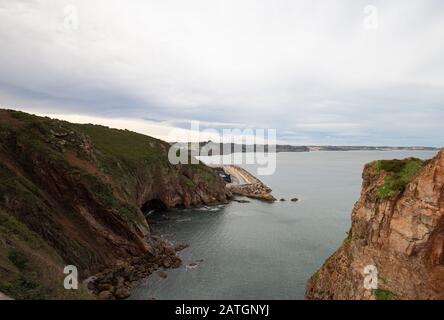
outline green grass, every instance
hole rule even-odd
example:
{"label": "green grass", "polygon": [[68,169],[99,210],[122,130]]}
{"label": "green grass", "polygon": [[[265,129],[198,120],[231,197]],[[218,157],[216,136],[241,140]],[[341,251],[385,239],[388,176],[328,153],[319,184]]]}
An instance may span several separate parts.
{"label": "green grass", "polygon": [[88,173],[84,172],[82,178],[85,182],[85,183],[91,191],[96,200],[106,208],[113,209],[118,213],[121,218],[127,222],[135,222],[140,223],[141,215],[139,215],[136,208],[132,207],[128,204],[123,202],[116,198],[110,185],[103,182],[98,178]]}
{"label": "green grass", "polygon": [[12,117],[19,120],[28,121],[34,121],[41,118],[37,116],[23,112],[19,111],[11,110],[9,111]]}
{"label": "green grass", "polygon": [[215,174],[213,170],[201,163],[200,163],[196,165],[192,165],[194,169],[199,175],[210,187],[214,187],[218,185],[220,185],[222,180]]}
{"label": "green grass", "polygon": [[347,232],[347,236],[345,240],[347,242],[351,242],[352,238],[352,229],[350,228],[351,229]]}
{"label": "green grass", "polygon": [[379,289],[373,290],[376,300],[396,300],[400,298],[395,294],[392,292],[388,290],[377,288]]}
{"label": "green grass", "polygon": [[381,160],[376,162],[375,168],[378,174],[383,171],[387,173],[387,175],[384,179],[384,183],[377,191],[377,196],[382,199],[390,198],[397,194],[398,192],[402,192],[405,188],[419,172],[424,165],[424,161],[416,158],[409,158],[411,159],[399,160]]}
{"label": "green grass", "polygon": [[10,296],[20,300],[25,299],[45,299],[49,298],[45,290],[38,282],[38,278],[37,274],[33,272],[28,272],[30,273],[23,274],[11,281],[3,283],[0,283],[0,290],[7,293]]}
{"label": "green grass", "polygon": [[[3,236],[8,239],[23,242],[32,249],[39,249],[47,251],[52,251],[48,244],[36,233],[31,230],[23,223],[18,220],[13,216],[6,213],[0,210],[0,236]],[[13,251],[9,253],[8,257],[12,262],[15,261],[19,262],[20,260],[17,253],[13,253]]]}
{"label": "green grass", "polygon": [[[45,240],[50,232],[54,239],[69,239],[70,259],[80,267],[99,261],[99,256],[88,247],[58,232],[56,215],[63,215],[67,219],[76,218],[76,206],[72,201],[85,196],[93,201],[93,208],[119,217],[129,225],[144,222],[134,200],[141,182],[154,184],[177,183],[188,189],[207,188],[210,192],[224,190],[223,182],[213,171],[202,164],[174,166],[168,160],[169,144],[147,136],[125,130],[111,129],[103,126],[74,124],[62,121],[39,117],[20,112],[11,111],[11,116],[18,119],[19,123],[13,121],[0,125],[0,149],[15,159],[11,167],[0,161],[0,290],[11,297],[19,299],[74,298],[84,294],[89,299],[89,294],[78,292],[66,292],[62,286],[63,274],[59,269],[65,265],[66,254],[54,245],[52,238]],[[93,166],[94,170],[68,162],[64,151],[70,151]],[[73,192],[72,197],[70,192],[55,192],[54,184],[58,184]],[[62,206],[53,206],[53,200]],[[60,132],[68,134],[56,135]]]}
{"label": "green grass", "polygon": [[[169,143],[141,134],[126,130],[115,129],[104,126],[89,124],[74,124],[63,121],[31,115],[21,112],[11,111],[11,116],[23,122],[23,127],[13,129],[17,132],[17,140],[27,151],[48,155],[52,161],[64,161],[58,152],[62,150],[57,143],[61,140],[54,137],[50,132],[75,132],[66,139],[63,149],[73,150],[78,157],[85,160],[90,160],[83,149],[78,147],[90,139],[91,144],[98,161],[98,167],[105,173],[111,175],[127,195],[132,195],[136,191],[129,187],[136,184],[135,178],[142,175],[154,178],[166,175],[180,175],[168,159]],[[201,163],[197,165],[189,165],[195,176],[199,176],[199,181],[207,183],[209,187],[221,188],[218,177],[210,170]],[[184,178],[182,181],[189,187],[195,187],[197,180]],[[26,154],[21,160],[26,161]]]}
{"label": "green grass", "polygon": [[14,249],[10,251],[8,255],[8,259],[20,270],[24,270],[26,267],[28,263],[28,258],[21,252],[17,250]]}
{"label": "green grass", "polygon": [[16,184],[16,177],[14,173],[7,167],[1,163],[0,164],[0,182],[1,180],[0,187],[0,195],[2,195],[14,188],[15,188]]}
{"label": "green grass", "polygon": [[104,172],[114,177],[114,179],[128,195],[134,194],[135,190],[127,187],[131,185],[136,185],[135,176],[145,176],[151,179],[155,179],[162,176],[177,177],[188,187],[193,188],[200,182],[204,182],[211,188],[223,188],[217,175],[210,169],[201,163],[197,164],[181,165],[189,168],[195,178],[188,177],[182,174],[168,161],[168,153],[170,145],[163,141],[147,136],[126,130],[114,129],[102,126],[88,124],[86,125],[74,125],[77,130],[84,132],[90,137],[98,158],[101,167]]}
{"label": "green grass", "polygon": [[[68,291],[63,288],[63,276],[62,271],[63,261],[53,249],[47,245],[41,237],[32,231],[24,224],[20,222],[14,217],[0,210],[0,291],[15,299],[46,299],[57,298],[62,299],[85,298],[93,298],[83,289],[75,291]],[[7,240],[8,245],[5,244]]]}
{"label": "green grass", "polygon": [[72,125],[78,130],[85,133],[91,140],[98,162],[98,167],[106,174],[112,176],[114,180],[128,196],[134,195],[136,191],[134,187],[137,183],[137,177],[143,176],[153,178],[161,175],[168,170],[170,166],[167,155],[169,144],[153,138],[126,130],[113,129],[102,126],[88,124],[86,125]]}
{"label": "green grass", "polygon": [[[130,163],[140,161],[151,162],[166,158],[169,144],[160,140],[151,137],[126,130],[114,129],[99,125],[85,124],[73,124],[69,122],[40,117],[20,112],[11,111],[11,116],[24,122],[24,126],[15,129],[21,139],[20,143],[23,143],[32,148],[36,142],[38,149],[48,145],[47,142],[56,141],[61,141],[52,135],[50,131],[57,132],[74,132],[67,139],[77,139],[86,135],[90,137],[93,143],[94,148],[103,154]],[[70,146],[70,141],[66,141],[67,148]]]}
{"label": "green grass", "polygon": [[94,145],[94,147],[104,154],[115,157],[117,159],[128,162],[128,163],[142,161],[146,163],[158,161],[160,159],[166,159],[168,144],[159,140],[140,134],[126,130],[113,129],[102,126],[88,124],[86,125],[76,125],[79,129],[87,134],[91,139]]}

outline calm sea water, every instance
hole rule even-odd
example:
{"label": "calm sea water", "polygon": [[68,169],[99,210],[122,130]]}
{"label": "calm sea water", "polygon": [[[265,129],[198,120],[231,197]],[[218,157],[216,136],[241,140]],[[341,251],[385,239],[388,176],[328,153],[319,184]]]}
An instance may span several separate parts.
{"label": "calm sea water", "polygon": [[[403,158],[413,156],[426,159],[434,156],[437,152],[419,151],[375,152],[358,151],[349,152],[278,153],[277,158],[277,168],[274,175],[260,177],[262,181],[271,187],[276,198],[286,198],[287,202],[266,203],[253,200],[249,204],[234,203],[208,209],[178,210],[155,214],[152,218],[159,222],[153,226],[154,232],[174,241],[186,242],[191,246],[180,253],[184,263],[181,268],[167,271],[168,277],[163,280],[155,274],[132,291],[131,299],[303,299],[306,281],[340,245],[350,227],[350,217],[352,208],[360,193],[362,168],[365,163],[378,159]],[[295,203],[287,200],[296,196],[302,200]],[[255,166],[249,165],[244,167],[256,173]],[[198,267],[189,267],[194,262]],[[170,220],[164,220],[165,214]]]}

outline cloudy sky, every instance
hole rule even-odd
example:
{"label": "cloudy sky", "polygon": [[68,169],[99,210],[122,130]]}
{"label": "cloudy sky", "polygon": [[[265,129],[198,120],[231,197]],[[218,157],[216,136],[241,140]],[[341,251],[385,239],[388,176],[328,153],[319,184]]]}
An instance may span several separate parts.
{"label": "cloudy sky", "polygon": [[444,146],[443,122],[444,114],[444,2],[440,0],[308,0],[304,1],[290,0],[94,0],[0,0],[0,106],[7,107],[78,121],[95,122],[124,127],[164,138],[171,127],[189,129],[191,120],[199,120],[202,128],[277,128],[278,140],[294,144],[379,145],[409,145]]}

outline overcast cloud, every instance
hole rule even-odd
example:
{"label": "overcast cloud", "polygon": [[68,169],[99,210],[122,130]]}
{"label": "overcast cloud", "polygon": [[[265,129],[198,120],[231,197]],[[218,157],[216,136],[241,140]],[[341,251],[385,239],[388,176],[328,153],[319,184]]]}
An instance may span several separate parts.
{"label": "overcast cloud", "polygon": [[[233,127],[276,128],[279,140],[297,144],[346,144],[443,146],[444,91],[444,3],[440,0],[389,0],[379,1],[341,0],[273,0],[130,0],[71,0],[0,0],[0,105],[45,114],[55,114],[61,117],[88,116],[115,124],[116,119],[132,119],[146,122],[149,129],[164,125],[186,128],[188,120],[201,120],[203,127],[228,128]],[[366,8],[369,4],[378,9],[378,28],[365,28]],[[147,129],[145,133],[158,134]]]}

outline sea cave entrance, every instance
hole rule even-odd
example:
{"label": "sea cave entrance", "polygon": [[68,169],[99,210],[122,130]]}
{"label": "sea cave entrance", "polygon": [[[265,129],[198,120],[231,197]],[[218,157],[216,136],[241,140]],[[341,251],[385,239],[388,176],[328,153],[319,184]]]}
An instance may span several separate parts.
{"label": "sea cave entrance", "polygon": [[159,199],[152,199],[148,201],[141,207],[141,209],[145,216],[149,214],[154,212],[163,211],[167,210],[167,207],[163,201]]}

